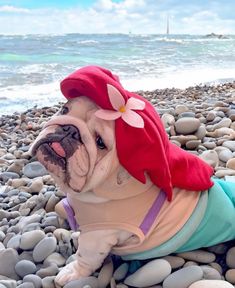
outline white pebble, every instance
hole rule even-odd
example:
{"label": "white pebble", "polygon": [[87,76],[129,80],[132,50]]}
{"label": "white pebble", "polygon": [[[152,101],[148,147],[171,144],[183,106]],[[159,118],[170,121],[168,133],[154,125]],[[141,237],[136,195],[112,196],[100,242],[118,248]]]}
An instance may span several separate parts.
{"label": "white pebble", "polygon": [[198,281],[189,286],[188,288],[234,288],[234,286],[228,282],[227,281],[219,280],[201,280],[199,281]]}

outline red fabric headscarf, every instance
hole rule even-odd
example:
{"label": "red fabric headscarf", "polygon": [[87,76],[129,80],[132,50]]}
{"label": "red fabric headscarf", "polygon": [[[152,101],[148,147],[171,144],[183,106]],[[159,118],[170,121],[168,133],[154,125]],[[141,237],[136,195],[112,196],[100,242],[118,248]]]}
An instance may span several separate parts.
{"label": "red fabric headscarf", "polygon": [[136,128],[129,125],[120,118],[115,121],[115,130],[117,151],[118,157],[120,162],[130,174],[141,182],[145,183],[145,173],[147,173],[154,184],[165,191],[169,200],[172,200],[172,188],[176,187],[184,189],[198,191],[205,190],[211,187],[213,183],[210,178],[213,173],[213,169],[199,158],[171,143],[168,138],[159,116],[152,105],[142,97],[138,95],[125,90],[120,83],[118,77],[112,74],[109,70],[96,66],[87,66],[76,71],[64,79],[61,83],[61,90],[64,96],[68,99],[83,96],[87,96],[103,109],[114,110],[108,97],[107,84],[114,86],[122,95],[126,102],[131,97],[137,98],[145,102],[145,109],[141,111],[134,111],[141,116],[144,121],[144,128]]}

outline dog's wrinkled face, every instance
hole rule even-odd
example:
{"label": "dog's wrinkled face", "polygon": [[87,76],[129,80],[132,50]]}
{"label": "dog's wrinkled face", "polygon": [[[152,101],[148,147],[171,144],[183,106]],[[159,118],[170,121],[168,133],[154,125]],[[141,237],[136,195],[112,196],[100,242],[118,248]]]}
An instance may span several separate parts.
{"label": "dog's wrinkled face", "polygon": [[97,187],[104,181],[108,174],[115,170],[119,164],[116,154],[114,127],[114,121],[105,121],[96,117],[94,114],[99,108],[97,105],[86,97],[78,97],[67,102],[62,108],[45,126],[43,130],[37,138],[32,148],[32,153],[36,155],[38,159],[47,169],[62,189],[66,191],[69,188],[77,192],[85,192]]}

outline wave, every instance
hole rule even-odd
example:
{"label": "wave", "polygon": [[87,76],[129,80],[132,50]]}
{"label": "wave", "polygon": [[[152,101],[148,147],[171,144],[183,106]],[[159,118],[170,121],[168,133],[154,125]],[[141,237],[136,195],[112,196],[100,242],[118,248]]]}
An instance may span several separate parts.
{"label": "wave", "polygon": [[83,44],[87,45],[94,44],[99,44],[99,41],[93,40],[82,40],[77,43],[79,44]]}
{"label": "wave", "polygon": [[26,111],[26,110],[35,106],[39,107],[50,106],[59,102],[60,101],[64,101],[64,98],[61,93],[59,87],[59,82],[58,82],[47,83],[49,84],[30,85],[30,84],[10,86],[4,88],[0,88],[0,115],[12,113],[16,111],[21,112]]}
{"label": "wave", "polygon": [[235,81],[235,68],[221,69],[205,68],[201,69],[197,68],[198,69],[186,70],[182,71],[170,72],[159,77],[148,76],[140,77],[136,79],[125,79],[125,78],[121,81],[126,88],[132,91],[146,90],[151,91],[157,89],[174,88],[185,89],[191,86],[201,85],[208,84],[214,85],[226,82],[231,82]]}

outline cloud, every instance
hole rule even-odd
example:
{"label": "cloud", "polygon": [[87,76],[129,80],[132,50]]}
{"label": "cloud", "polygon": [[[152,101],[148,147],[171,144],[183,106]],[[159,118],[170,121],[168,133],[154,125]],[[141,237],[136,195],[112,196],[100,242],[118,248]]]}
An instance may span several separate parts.
{"label": "cloud", "polygon": [[207,1],[197,0],[189,2],[185,0],[180,1],[172,0],[125,0],[118,2],[114,2],[111,0],[97,0],[91,7],[74,7],[59,9],[31,9],[19,8],[11,6],[4,6],[0,7],[1,16],[0,19],[0,34],[28,34],[35,33],[40,34],[83,33],[130,33],[128,32],[143,34],[158,34],[165,33],[166,29],[166,20],[168,14],[170,19],[170,29],[171,33],[186,34],[207,34],[213,32],[218,33],[235,34],[235,18],[225,16],[230,12],[221,6],[225,4],[214,1],[215,5],[209,6]]}
{"label": "cloud", "polygon": [[15,6],[3,5],[5,6],[0,6],[0,13],[3,13],[1,12],[6,13],[30,13],[30,10],[29,9],[14,7]]}

